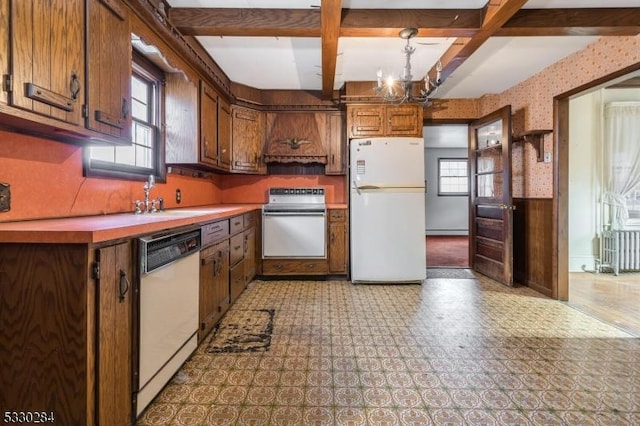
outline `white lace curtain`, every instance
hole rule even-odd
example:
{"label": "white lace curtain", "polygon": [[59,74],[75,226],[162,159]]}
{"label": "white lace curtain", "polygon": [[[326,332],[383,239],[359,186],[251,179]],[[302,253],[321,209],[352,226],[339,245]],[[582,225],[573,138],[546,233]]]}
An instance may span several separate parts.
{"label": "white lace curtain", "polygon": [[628,217],[626,198],[635,189],[640,188],[640,102],[612,102],[605,105],[604,112],[604,140],[603,144],[604,176],[604,188],[603,201],[612,206],[611,218],[613,230],[623,227]]}

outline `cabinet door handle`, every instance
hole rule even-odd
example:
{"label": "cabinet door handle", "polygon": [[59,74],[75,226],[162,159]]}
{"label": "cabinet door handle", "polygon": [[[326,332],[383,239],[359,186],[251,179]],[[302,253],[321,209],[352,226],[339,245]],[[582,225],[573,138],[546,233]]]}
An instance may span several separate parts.
{"label": "cabinet door handle", "polygon": [[125,119],[127,119],[129,113],[129,109],[127,100],[126,98],[122,98],[122,117]]}
{"label": "cabinet door handle", "polygon": [[81,87],[77,73],[73,70],[71,74],[70,84],[69,88],[70,88],[71,99],[76,100],[78,97]]}
{"label": "cabinet door handle", "polygon": [[120,302],[124,302],[126,293],[127,293],[130,287],[130,283],[127,277],[127,275],[125,271],[121,269],[120,271],[119,292],[119,300]]}

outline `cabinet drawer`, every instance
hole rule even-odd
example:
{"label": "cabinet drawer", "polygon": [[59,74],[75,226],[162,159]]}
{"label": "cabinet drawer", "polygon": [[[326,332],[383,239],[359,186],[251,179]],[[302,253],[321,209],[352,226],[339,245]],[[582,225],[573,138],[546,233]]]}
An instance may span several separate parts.
{"label": "cabinet drawer", "polygon": [[233,217],[230,220],[230,234],[234,234],[243,230],[244,228],[244,222],[243,217],[244,216],[241,215]]}
{"label": "cabinet drawer", "polygon": [[206,247],[217,241],[229,236],[229,220],[223,220],[204,224],[201,228],[201,241],[202,247]]}
{"label": "cabinet drawer", "polygon": [[326,259],[263,259],[263,275],[326,275],[328,272],[328,264]]}
{"label": "cabinet drawer", "polygon": [[244,267],[243,262],[241,262],[233,268],[230,273],[230,297],[231,303],[235,302],[235,301],[245,289],[245,280]]}
{"label": "cabinet drawer", "polygon": [[329,212],[329,220],[332,222],[344,222],[346,219],[346,210],[344,209],[330,209]]}
{"label": "cabinet drawer", "polygon": [[245,228],[255,227],[257,224],[257,216],[254,211],[249,213],[245,213],[243,216],[244,228],[247,229]]}
{"label": "cabinet drawer", "polygon": [[230,238],[230,265],[236,265],[239,261],[243,259],[244,249],[244,235],[245,234],[241,233],[234,236]]}

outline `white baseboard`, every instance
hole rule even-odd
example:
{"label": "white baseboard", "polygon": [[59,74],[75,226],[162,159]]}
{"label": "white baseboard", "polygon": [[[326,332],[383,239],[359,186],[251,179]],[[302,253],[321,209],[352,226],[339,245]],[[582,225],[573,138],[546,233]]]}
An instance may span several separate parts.
{"label": "white baseboard", "polygon": [[569,256],[569,272],[573,272],[594,271],[595,267],[596,256]]}
{"label": "white baseboard", "polygon": [[426,236],[444,235],[463,236],[468,236],[468,230],[426,230],[425,233]]}

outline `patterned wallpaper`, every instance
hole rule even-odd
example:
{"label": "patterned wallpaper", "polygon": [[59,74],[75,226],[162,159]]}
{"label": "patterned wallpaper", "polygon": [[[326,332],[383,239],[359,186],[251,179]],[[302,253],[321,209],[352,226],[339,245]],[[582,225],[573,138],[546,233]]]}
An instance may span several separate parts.
{"label": "patterned wallpaper", "polygon": [[[639,62],[640,62],[640,35],[626,37],[602,37],[584,49],[571,55],[552,65],[525,81],[498,95],[488,95],[481,98],[479,102],[480,116],[485,115],[509,103],[515,116],[513,126],[514,133],[538,129],[553,129],[553,98],[557,96]],[[542,198],[553,198],[553,163],[537,163],[535,150],[530,144],[516,143],[513,148],[513,197]],[[554,134],[549,134],[544,137],[545,152],[552,152]]]}

